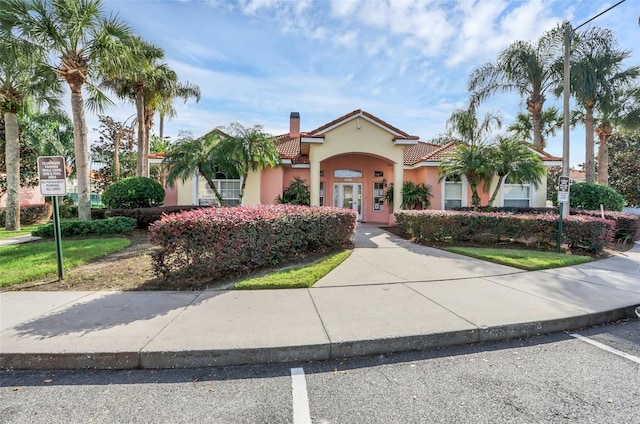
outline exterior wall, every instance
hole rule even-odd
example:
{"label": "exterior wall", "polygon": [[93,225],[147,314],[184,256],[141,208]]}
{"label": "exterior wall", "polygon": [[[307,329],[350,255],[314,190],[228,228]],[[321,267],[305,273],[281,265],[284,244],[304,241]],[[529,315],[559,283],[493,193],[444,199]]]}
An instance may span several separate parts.
{"label": "exterior wall", "polygon": [[164,206],[174,206],[178,205],[178,190],[177,186],[172,187],[174,188],[169,187],[165,187],[165,193]]}
{"label": "exterior wall", "polygon": [[183,182],[179,180],[174,183],[174,186],[178,193],[177,198],[177,205],[192,205],[196,204],[196,199],[194,186],[195,182],[195,178],[190,178]]}
{"label": "exterior wall", "polygon": [[547,181],[548,183],[547,176],[546,172],[538,186],[539,187],[534,189],[535,193],[534,197],[535,201],[533,205],[535,207],[546,207]]}
{"label": "exterior wall", "polygon": [[254,172],[250,171],[247,177],[242,203],[243,206],[248,205],[256,205],[261,203],[261,183],[262,172],[259,170]]}
{"label": "exterior wall", "polygon": [[[45,203],[45,197],[40,194],[40,189],[38,186],[33,188],[28,188],[22,187],[19,192],[20,202],[19,200],[20,205],[40,205]],[[7,196],[5,193],[0,200],[0,207],[6,207]]]}
{"label": "exterior wall", "polygon": [[[363,118],[355,118],[323,134],[325,141],[321,144],[311,144],[309,158],[311,163],[310,176],[310,182],[312,204],[318,204],[320,182],[324,182],[325,188],[324,198],[326,206],[333,206],[333,184],[337,182],[363,183],[362,202],[362,220],[367,222],[390,223],[390,207],[385,203],[382,211],[373,211],[373,181],[380,182],[384,179],[387,184],[392,183],[397,177],[402,175],[402,167],[404,146],[394,144],[392,134],[371,123]],[[352,179],[334,178],[333,173],[337,169],[354,169],[362,171],[362,178]],[[377,178],[373,177],[373,170],[383,171],[384,176]],[[394,163],[399,164],[399,172],[394,172]],[[324,176],[319,177],[321,170]]]}
{"label": "exterior wall", "polygon": [[[320,169],[323,173],[319,181],[324,183],[325,189],[324,195],[325,201],[325,206],[334,206],[334,183],[362,183],[362,221],[367,222],[384,223],[388,223],[391,212],[389,205],[385,202],[383,206],[383,210],[378,211],[374,210],[373,201],[373,186],[374,182],[385,182],[388,184],[393,182],[393,164],[382,158],[364,154],[345,154],[326,159],[320,163]],[[334,171],[340,169],[354,169],[362,172],[362,178],[340,178],[334,177]],[[374,171],[382,171],[384,176],[378,177],[374,177]]]}
{"label": "exterior wall", "polygon": [[282,194],[283,180],[283,175],[285,168],[280,166],[278,167],[262,170],[261,176],[260,199],[260,204],[275,204],[277,196]]}
{"label": "exterior wall", "polygon": [[442,209],[443,201],[442,186],[439,180],[438,169],[437,167],[429,166],[414,168],[416,169],[405,170],[405,181],[411,181],[416,184],[424,183],[431,186],[431,190],[432,196],[430,200],[430,207],[427,209]]}

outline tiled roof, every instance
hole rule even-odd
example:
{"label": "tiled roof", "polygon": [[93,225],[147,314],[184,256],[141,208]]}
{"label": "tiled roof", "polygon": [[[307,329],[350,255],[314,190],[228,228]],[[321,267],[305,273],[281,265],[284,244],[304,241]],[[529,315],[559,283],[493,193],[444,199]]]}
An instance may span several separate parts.
{"label": "tiled roof", "polygon": [[[307,155],[301,155],[300,150],[300,137],[291,138],[289,134],[284,134],[275,137],[275,143],[281,159],[287,159],[291,160],[292,164],[306,164],[310,163]],[[305,132],[300,135],[305,137]]]}
{"label": "tiled roof", "polygon": [[430,143],[420,142],[416,145],[405,149],[404,158],[404,165],[414,165],[420,162],[440,162],[457,149],[458,143],[453,142],[443,145],[437,145]]}
{"label": "tiled roof", "polygon": [[542,160],[549,161],[562,161],[562,158],[551,155],[543,150],[536,147],[532,145],[530,145],[531,148],[542,155]]}

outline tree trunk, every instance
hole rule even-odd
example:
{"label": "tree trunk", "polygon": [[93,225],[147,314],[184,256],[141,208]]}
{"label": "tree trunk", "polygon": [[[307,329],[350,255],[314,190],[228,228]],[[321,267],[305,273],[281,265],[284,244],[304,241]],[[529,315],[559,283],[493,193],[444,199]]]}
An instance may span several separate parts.
{"label": "tree trunk", "polygon": [[116,135],[114,142],[114,180],[116,181],[120,180],[120,170],[119,151],[124,130],[120,130]]}
{"label": "tree trunk", "polygon": [[472,206],[474,211],[477,211],[480,205],[480,197],[477,191],[477,187],[478,183],[472,180],[469,180],[470,187],[472,191]]}
{"label": "tree trunk", "polygon": [[165,114],[161,112],[159,114],[159,136],[161,141],[164,140],[164,122]]}
{"label": "tree trunk", "polygon": [[609,126],[598,130],[599,142],[598,158],[597,181],[598,183],[604,185],[608,185],[608,179],[609,175],[608,170],[608,141],[611,135],[612,131],[611,127]]}
{"label": "tree trunk", "polygon": [[148,156],[150,152],[150,136],[151,130],[153,123],[153,111],[149,110],[146,107],[144,111],[145,134],[144,151],[143,176],[149,177],[149,167]]}
{"label": "tree trunk", "polygon": [[144,104],[144,97],[142,88],[136,90],[136,108],[138,128],[137,141],[137,166],[136,170],[138,176],[149,176],[144,174],[144,164],[146,160],[144,145],[145,145],[145,127]]}
{"label": "tree trunk", "polygon": [[503,182],[506,177],[506,175],[504,176],[498,175],[499,180],[498,183],[493,192],[487,206],[492,207],[496,197],[501,188],[503,184]]}
{"label": "tree trunk", "polygon": [[544,101],[544,97],[540,95],[533,95],[527,99],[527,109],[531,115],[532,119],[533,141],[534,146],[542,150],[545,147],[542,139],[541,132],[541,115]]}
{"label": "tree trunk", "polygon": [[585,126],[586,135],[585,138],[585,171],[586,175],[585,180],[588,183],[592,183],[596,181],[595,170],[595,159],[594,152],[595,148],[593,107],[588,104],[586,105]]}
{"label": "tree trunk", "polygon": [[7,193],[7,199],[5,213],[5,229],[8,231],[20,230],[20,150],[18,126],[17,117],[15,113],[7,111],[4,113],[5,129],[5,153]]}
{"label": "tree trunk", "polygon": [[81,88],[77,90],[72,89],[71,98],[71,102],[74,130],[74,143],[76,172],[78,184],[78,219],[85,221],[91,221],[90,176],[87,136],[87,130]]}

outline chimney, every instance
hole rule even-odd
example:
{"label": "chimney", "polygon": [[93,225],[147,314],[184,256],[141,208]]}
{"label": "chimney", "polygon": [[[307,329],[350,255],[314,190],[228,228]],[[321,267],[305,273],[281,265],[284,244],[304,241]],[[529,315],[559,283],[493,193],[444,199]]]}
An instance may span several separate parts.
{"label": "chimney", "polygon": [[290,117],[290,138],[296,138],[300,136],[300,116],[299,112],[291,112]]}

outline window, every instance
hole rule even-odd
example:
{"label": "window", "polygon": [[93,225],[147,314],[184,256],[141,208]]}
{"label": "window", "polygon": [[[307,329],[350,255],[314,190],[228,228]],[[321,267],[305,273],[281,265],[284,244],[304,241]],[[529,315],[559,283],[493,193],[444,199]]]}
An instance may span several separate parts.
{"label": "window", "polygon": [[463,207],[463,186],[462,179],[460,175],[450,175],[446,177],[444,185],[444,209],[449,210],[456,207]]}
{"label": "window", "polygon": [[373,182],[373,210],[379,212],[384,210],[384,182]]}
{"label": "window", "polygon": [[375,178],[384,177],[384,172],[382,171],[373,171],[373,177]]}
{"label": "window", "polygon": [[320,181],[319,203],[319,206],[324,206],[325,204],[325,183]]}
{"label": "window", "polygon": [[[238,179],[215,179],[213,182],[221,195],[225,206],[234,206],[239,204],[240,180]],[[213,190],[204,178],[198,177],[198,204],[203,205],[219,205],[218,199],[216,197]],[[221,175],[218,173],[217,177]]]}
{"label": "window", "polygon": [[529,207],[531,199],[531,184],[522,184],[518,179],[508,176],[502,189],[503,201],[503,207]]}
{"label": "window", "polygon": [[334,177],[337,178],[362,178],[362,172],[358,170],[348,169],[339,169],[334,171]]}

